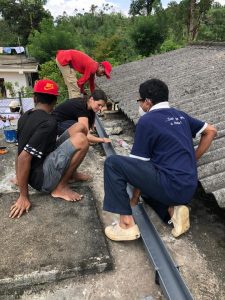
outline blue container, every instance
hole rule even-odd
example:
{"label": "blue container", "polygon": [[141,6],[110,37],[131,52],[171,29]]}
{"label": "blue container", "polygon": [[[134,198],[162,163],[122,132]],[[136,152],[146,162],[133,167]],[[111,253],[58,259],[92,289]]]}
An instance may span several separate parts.
{"label": "blue container", "polygon": [[16,143],[17,141],[17,133],[16,129],[12,129],[8,128],[9,129],[4,129],[4,133],[5,141],[9,143]]}

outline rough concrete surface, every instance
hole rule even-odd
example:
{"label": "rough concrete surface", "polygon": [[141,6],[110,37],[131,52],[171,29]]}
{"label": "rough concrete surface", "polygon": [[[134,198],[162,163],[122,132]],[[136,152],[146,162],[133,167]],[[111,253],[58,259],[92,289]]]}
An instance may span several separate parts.
{"label": "rough concrete surface", "polygon": [[[149,206],[146,206],[147,213],[158,231],[165,245],[175,262],[180,268],[181,275],[192,293],[194,299],[199,300],[221,300],[225,299],[225,288],[224,283],[225,267],[224,214],[220,208],[219,213],[212,199],[205,198],[205,194],[201,194],[201,198],[198,194],[194,199],[191,206],[191,230],[179,239],[175,239],[171,234],[171,227],[163,224]],[[122,299],[141,300],[148,299],[161,300],[165,299],[161,291],[160,287],[155,284],[155,276],[154,269],[151,265],[142,243],[141,239],[125,243],[108,241],[109,248],[114,261],[114,270],[102,273],[78,276],[68,279],[37,286],[33,286],[21,293],[18,292],[3,299],[9,300],[13,299],[32,300],[105,300]],[[103,166],[105,158],[102,149],[100,145],[90,146],[88,154],[79,169],[89,174],[93,177],[92,181],[86,184],[92,191],[97,203],[97,207],[103,226],[108,225],[119,217],[118,216],[102,211],[102,204],[104,196],[103,181]],[[120,140],[123,140],[131,146],[133,138],[134,127],[132,123],[125,119],[123,115],[116,119],[103,119],[105,125],[109,132],[112,125],[122,126],[124,133],[118,136],[114,135],[110,136],[117,152],[123,155],[127,155],[129,151],[121,146]],[[6,195],[11,189],[10,185],[4,187]],[[33,211],[30,211],[29,216],[35,212],[36,206]],[[35,202],[33,194],[30,201]],[[23,218],[27,218],[26,214]]]}
{"label": "rough concrete surface", "polygon": [[0,213],[2,217],[0,220],[2,231],[0,238],[0,247],[1,251],[0,266],[0,293],[4,293],[5,289],[17,289],[31,286],[31,285],[43,283],[76,276],[78,274],[83,274],[101,272],[112,268],[112,262],[104,237],[95,206],[95,203],[91,191],[87,186],[79,187],[79,192],[85,195],[84,201],[77,203],[63,201],[59,199],[55,199],[40,193],[32,196],[32,208],[26,216],[20,219],[13,220],[8,218],[8,214],[11,203],[19,195],[14,193],[5,194],[0,201]]}

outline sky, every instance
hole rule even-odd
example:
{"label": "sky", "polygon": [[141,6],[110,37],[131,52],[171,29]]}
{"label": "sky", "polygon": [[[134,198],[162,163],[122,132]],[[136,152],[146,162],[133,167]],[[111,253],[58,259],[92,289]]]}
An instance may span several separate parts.
{"label": "sky", "polygon": [[[63,14],[64,10],[68,15],[74,15],[74,8],[79,9],[77,10],[81,12],[84,7],[85,11],[89,11],[92,4],[96,5],[101,8],[103,4],[108,4],[113,6],[116,12],[119,11],[126,15],[128,15],[129,8],[130,6],[131,0],[82,0],[84,1],[78,0],[48,0],[46,6],[45,4],[45,8],[49,10],[54,17],[56,17]],[[162,2],[163,7],[167,7],[167,4],[172,1],[170,0],[161,0]],[[225,0],[215,0],[221,4],[225,6]],[[180,0],[176,0],[176,2],[180,3]]]}
{"label": "sky", "polygon": [[[73,15],[74,14],[74,10],[75,8],[81,11],[84,7],[85,11],[89,11],[92,4],[96,5],[101,8],[103,4],[107,4],[107,3],[111,6],[112,4],[115,10],[116,11],[120,11],[126,15],[128,15],[129,8],[130,6],[131,0],[83,0],[85,1],[77,0],[48,0],[46,6],[45,4],[45,8],[49,10],[54,17],[57,17],[58,15],[62,15],[64,11],[69,15]],[[171,1],[169,0],[162,0],[163,7],[167,5],[166,4]]]}

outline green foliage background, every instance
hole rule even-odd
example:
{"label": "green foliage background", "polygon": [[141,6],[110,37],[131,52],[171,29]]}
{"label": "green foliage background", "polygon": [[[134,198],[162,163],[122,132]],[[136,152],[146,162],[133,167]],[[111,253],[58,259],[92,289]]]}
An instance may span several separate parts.
{"label": "green foliage background", "polygon": [[176,49],[185,46],[188,42],[201,40],[225,42],[225,8],[212,0],[183,0],[179,3],[171,1],[167,8],[163,8],[160,0],[131,0],[130,15],[126,16],[115,12],[113,8],[108,4],[98,7],[92,4],[89,12],[79,12],[75,9],[74,15],[69,17],[66,13],[54,20],[49,11],[44,9],[45,0],[0,0],[0,32],[0,46],[16,46],[20,40],[23,46],[27,46],[28,53],[40,62],[39,78],[50,78],[59,83],[61,96],[61,100],[67,97],[67,91],[60,73],[55,63],[55,56],[58,49],[77,49],[83,51],[98,61],[109,60],[113,66],[141,59],[148,56]]}

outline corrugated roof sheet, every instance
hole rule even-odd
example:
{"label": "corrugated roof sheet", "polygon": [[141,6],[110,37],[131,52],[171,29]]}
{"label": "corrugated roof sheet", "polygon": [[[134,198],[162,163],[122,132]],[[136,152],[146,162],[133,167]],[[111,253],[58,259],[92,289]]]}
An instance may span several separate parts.
{"label": "corrugated roof sheet", "polygon": [[128,117],[136,123],[138,119],[138,108],[136,100],[139,96],[138,91],[140,83],[151,78],[158,78],[164,81],[168,84],[170,92],[170,104],[175,107],[184,111],[195,117],[212,124],[218,129],[218,135],[208,151],[198,162],[198,172],[200,181],[204,189],[208,193],[213,193],[220,207],[225,207],[225,46],[196,46],[187,47],[163,54],[154,56],[138,61],[118,66],[113,69],[111,80],[105,80],[101,79],[98,81],[100,86],[114,102],[119,102],[118,106]]}

